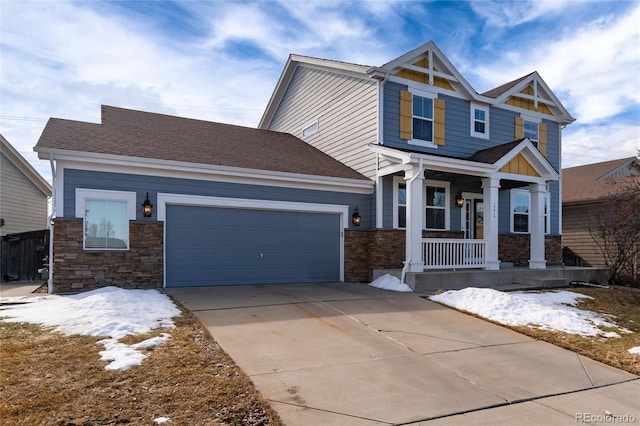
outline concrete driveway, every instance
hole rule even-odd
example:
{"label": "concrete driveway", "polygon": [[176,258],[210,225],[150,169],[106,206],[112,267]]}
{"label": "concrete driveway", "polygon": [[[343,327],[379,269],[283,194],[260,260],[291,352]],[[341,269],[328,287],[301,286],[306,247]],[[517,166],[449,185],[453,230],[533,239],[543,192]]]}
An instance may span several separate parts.
{"label": "concrete driveway", "polygon": [[266,285],[168,289],[169,293],[195,313],[222,347],[248,375],[287,425],[366,425],[389,424],[472,425],[478,424],[561,425],[612,423],[603,417],[603,412],[640,422],[640,378],[628,373],[426,300],[419,293],[405,294],[375,289],[362,284],[320,284]]}

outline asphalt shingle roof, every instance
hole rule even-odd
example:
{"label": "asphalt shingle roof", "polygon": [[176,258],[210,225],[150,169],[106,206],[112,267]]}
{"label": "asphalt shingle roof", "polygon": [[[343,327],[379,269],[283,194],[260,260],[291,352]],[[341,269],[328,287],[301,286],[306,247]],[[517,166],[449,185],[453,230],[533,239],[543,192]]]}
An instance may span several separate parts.
{"label": "asphalt shingle roof", "polygon": [[633,160],[633,157],[567,168],[563,169],[562,186],[562,192],[563,203],[572,203],[595,201],[607,196],[612,195],[627,188],[627,184],[636,181],[640,181],[640,176],[632,176],[612,178],[602,178],[610,172]]}
{"label": "asphalt shingle roof", "polygon": [[127,109],[102,105],[102,123],[98,124],[53,118],[49,120],[36,146],[36,150],[42,148],[117,155],[204,164],[332,177],[367,180],[366,177],[292,135],[285,133]]}

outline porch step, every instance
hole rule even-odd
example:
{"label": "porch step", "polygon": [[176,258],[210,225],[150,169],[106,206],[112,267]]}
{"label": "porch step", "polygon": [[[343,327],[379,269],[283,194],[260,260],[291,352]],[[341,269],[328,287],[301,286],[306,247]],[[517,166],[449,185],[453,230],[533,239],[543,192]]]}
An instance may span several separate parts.
{"label": "porch step", "polygon": [[[466,287],[472,287],[491,288],[504,291],[569,287],[571,282],[576,281],[590,282],[602,273],[600,269],[581,267],[564,268],[558,267],[550,267],[545,270],[533,270],[526,268],[515,267],[498,270],[434,271],[414,273],[406,273],[405,282],[416,291],[431,292],[462,289]],[[384,273],[381,269],[378,273]]]}
{"label": "porch step", "polygon": [[521,286],[524,288],[551,288],[568,287],[570,284],[570,280],[567,278],[553,277],[548,277],[524,276],[515,279],[513,284],[516,286]]}

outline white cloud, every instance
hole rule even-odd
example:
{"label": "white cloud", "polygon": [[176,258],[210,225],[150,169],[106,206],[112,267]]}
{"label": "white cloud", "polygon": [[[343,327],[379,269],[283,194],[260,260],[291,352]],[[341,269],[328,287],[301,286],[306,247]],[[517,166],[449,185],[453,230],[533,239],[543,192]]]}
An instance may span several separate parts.
{"label": "white cloud", "polygon": [[630,125],[601,125],[595,124],[577,127],[575,131],[569,126],[563,135],[563,145],[562,164],[564,168],[580,165],[636,156],[640,147],[640,127]]}
{"label": "white cloud", "polygon": [[[296,2],[284,1],[264,3],[206,2],[182,2],[178,5],[192,15],[180,17],[196,30],[181,38],[179,30],[167,32],[163,16],[146,16],[122,6],[99,2],[3,2],[0,28],[2,48],[0,126],[5,137],[48,179],[50,174],[48,162],[38,161],[32,149],[48,117],[100,122],[100,103],[250,126],[256,126],[290,52],[377,66],[433,38],[470,82],[481,81],[485,90],[537,69],[581,125],[603,123],[621,112],[636,108],[640,102],[638,36],[640,5],[619,19],[606,16],[559,30],[531,33],[531,47],[524,51],[507,43],[489,54],[468,54],[478,47],[479,22],[463,7],[446,5],[452,14],[436,20],[438,11],[427,4],[412,2]],[[558,16],[575,2],[568,1],[488,2],[473,3],[474,10],[485,17],[485,28],[496,28],[499,32],[541,16]],[[621,127],[606,131],[596,126],[578,132],[574,123],[565,134],[565,148],[581,145],[573,138],[612,133],[621,134]],[[630,126],[621,138],[624,152],[639,139]],[[452,15],[463,26],[442,33]],[[425,25],[411,26],[424,20]]]}
{"label": "white cloud", "polygon": [[561,11],[568,6],[575,7],[579,0],[541,0],[515,1],[507,2],[503,0],[476,0],[471,3],[474,11],[480,16],[486,19],[487,25],[494,28],[513,27],[536,19],[542,16]]}

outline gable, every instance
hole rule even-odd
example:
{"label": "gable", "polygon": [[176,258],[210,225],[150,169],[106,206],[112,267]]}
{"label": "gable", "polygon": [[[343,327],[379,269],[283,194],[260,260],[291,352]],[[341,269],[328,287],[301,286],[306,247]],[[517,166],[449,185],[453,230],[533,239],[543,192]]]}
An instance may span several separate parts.
{"label": "gable", "polygon": [[439,67],[435,65],[431,66],[427,57],[417,60],[412,66],[405,66],[394,74],[394,76],[422,83],[431,85],[449,90],[456,91],[449,81],[455,81],[454,77],[448,75],[446,78],[440,75]]}
{"label": "gable", "polygon": [[472,97],[476,92],[434,43],[430,41],[380,67],[371,68],[368,72],[371,76],[377,78],[379,74],[390,75],[399,78],[413,81],[443,89],[459,93],[465,97]]}
{"label": "gable", "polygon": [[524,175],[529,176],[540,177],[540,175],[527,159],[521,154],[519,154],[511,160],[498,171],[505,173]]}
{"label": "gable", "polygon": [[571,123],[575,120],[564,107],[548,86],[542,79],[536,71],[520,78],[504,84],[481,94],[481,96],[493,99],[493,103],[507,105],[522,110],[534,112],[552,117],[557,121],[561,123]]}

